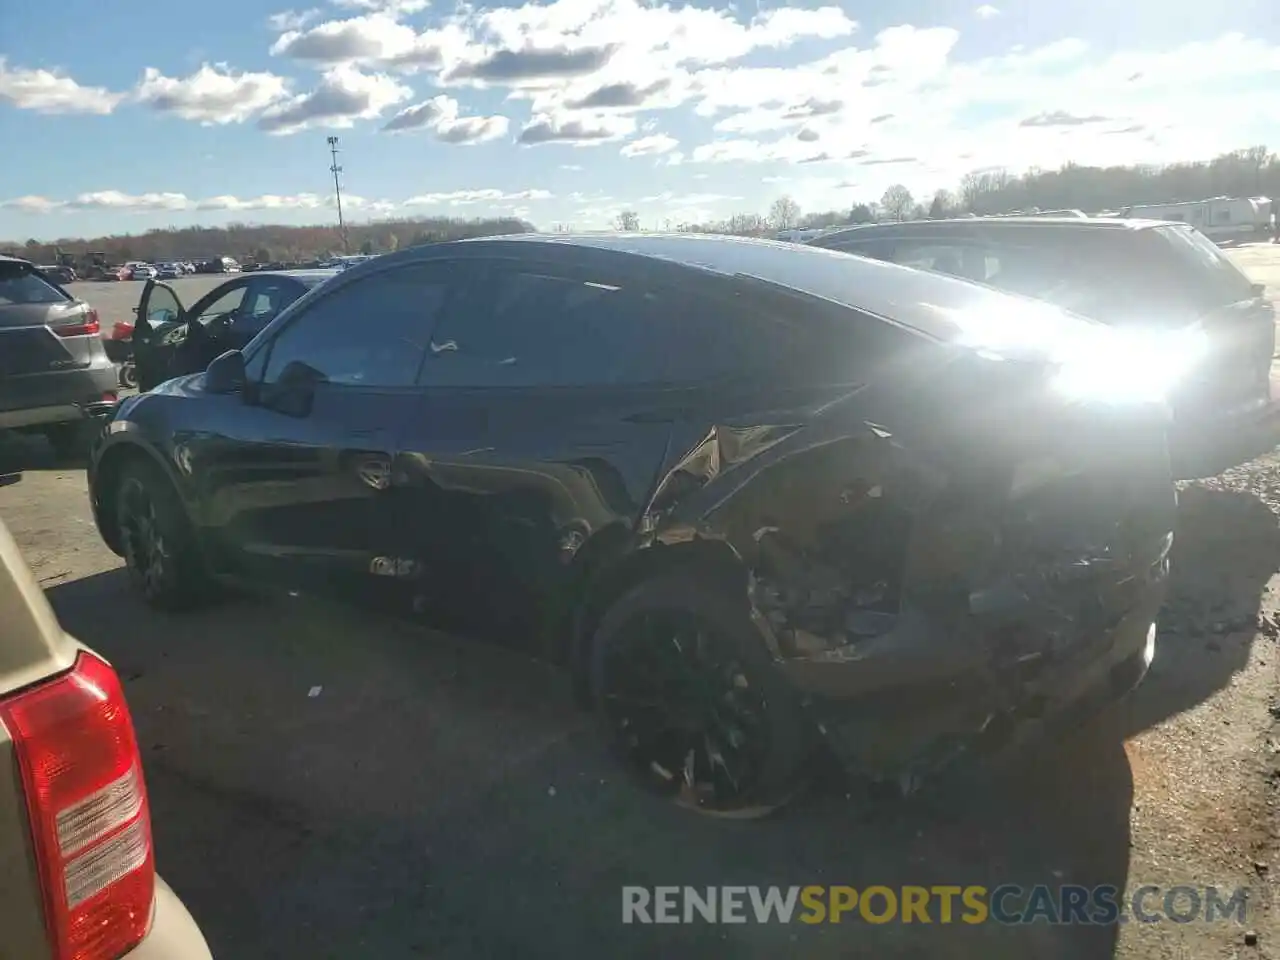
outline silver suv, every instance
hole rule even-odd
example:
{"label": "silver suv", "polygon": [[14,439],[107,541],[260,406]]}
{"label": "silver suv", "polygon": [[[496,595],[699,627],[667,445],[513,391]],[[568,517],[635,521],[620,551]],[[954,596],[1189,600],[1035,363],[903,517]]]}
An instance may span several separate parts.
{"label": "silver suv", "polygon": [[102,345],[98,312],[47,278],[29,261],[0,256],[0,428],[44,433],[60,455],[76,453],[86,444],[95,420],[111,411],[117,400],[117,374]]}

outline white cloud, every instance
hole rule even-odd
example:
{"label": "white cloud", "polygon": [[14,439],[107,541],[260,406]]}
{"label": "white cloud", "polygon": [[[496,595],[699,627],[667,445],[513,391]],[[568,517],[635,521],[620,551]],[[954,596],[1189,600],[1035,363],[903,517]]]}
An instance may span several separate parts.
{"label": "white cloud", "polygon": [[511,193],[491,188],[423,194],[411,197],[403,202],[404,207],[428,207],[461,206],[479,203],[495,204],[517,201],[538,201],[552,199],[552,194],[545,190],[535,189]]}
{"label": "white cloud", "polygon": [[276,31],[291,31],[300,29],[321,16],[323,11],[318,8],[310,8],[302,11],[286,10],[269,16],[267,22],[269,28]]}
{"label": "white cloud", "polygon": [[65,206],[65,202],[52,200],[41,196],[27,195],[0,202],[0,208],[12,209],[27,213],[43,214]]}
{"label": "white cloud", "polygon": [[674,150],[678,145],[679,141],[665,134],[656,134],[639,138],[623,146],[620,151],[621,156],[629,157],[664,154]]}
{"label": "white cloud", "polygon": [[284,32],[270,47],[271,54],[323,65],[358,64],[412,72],[422,69],[440,68],[446,59],[446,51],[456,51],[467,47],[467,35],[456,21],[448,21],[441,27],[420,32],[398,21],[394,15],[383,12],[373,13],[341,20],[328,21],[306,30],[296,29]]}
{"label": "white cloud", "polygon": [[[245,198],[224,194],[195,200],[182,193],[154,192],[135,195],[116,190],[104,190],[81,194],[70,200],[59,200],[38,196],[26,196],[0,201],[0,208],[35,214],[44,214],[57,210],[107,209],[125,213],[142,213],[156,211],[229,212],[304,210],[318,210],[334,207],[335,201],[331,194],[302,193],[285,195],[267,194]],[[357,195],[343,194],[344,209],[382,215],[402,208],[461,206],[477,204],[509,204],[551,200],[553,196],[548,190],[536,189],[509,192],[492,188],[485,188],[418,195],[402,201],[371,199]]]}
{"label": "white cloud", "polygon": [[225,64],[204,64],[198,71],[183,79],[175,79],[162,75],[158,69],[148,67],[134,94],[138,101],[159,111],[173,113],[185,119],[199,122],[203,125],[219,125],[242,122],[288,95],[288,80],[270,73],[236,73]]}
{"label": "white cloud", "polygon": [[[201,200],[195,203],[194,208],[198,210],[219,210],[236,211],[259,210],[316,209],[332,204],[332,198],[310,193],[304,193],[293,195],[262,195],[257,197],[241,199],[231,195],[220,195]],[[344,203],[352,198],[344,198]]]}
{"label": "white cloud", "polygon": [[455,99],[446,95],[438,95],[429,100],[403,109],[389,120],[383,129],[391,132],[424,129],[431,129],[438,139],[446,143],[471,144],[486,142],[504,136],[510,127],[508,119],[501,115],[464,117],[459,115],[459,104]]}
{"label": "white cloud", "polygon": [[269,133],[285,135],[319,125],[335,128],[350,127],[356,120],[375,118],[389,107],[408,99],[412,93],[410,88],[383,74],[366,74],[349,65],[340,65],[325,72],[319,85],[312,91],[276,105],[265,111],[258,120],[259,127]]}
{"label": "white cloud", "polygon": [[582,146],[593,145],[620,139],[629,135],[635,131],[636,125],[633,118],[607,115],[593,116],[570,116],[536,115],[521,131],[517,139],[519,143],[528,146],[551,143],[570,143]]}
{"label": "white cloud", "polygon": [[409,15],[419,12],[427,8],[430,4],[429,0],[332,0],[335,6],[353,9],[373,11],[387,13],[394,16]]}
{"label": "white cloud", "polygon": [[1001,11],[997,8],[988,4],[983,4],[975,9],[974,14],[980,19],[987,20],[999,16]]}
{"label": "white cloud", "polygon": [[136,212],[164,210],[182,210],[189,207],[190,202],[184,193],[147,193],[139,195],[132,195],[116,190],[81,193],[65,205],[69,207],[83,209],[113,209]]}
{"label": "white cloud", "polygon": [[83,86],[64,74],[44,69],[28,69],[8,66],[6,58],[0,54],[0,104],[7,104],[17,108],[50,114],[110,114],[124,98],[123,94],[112,92],[103,87]]}

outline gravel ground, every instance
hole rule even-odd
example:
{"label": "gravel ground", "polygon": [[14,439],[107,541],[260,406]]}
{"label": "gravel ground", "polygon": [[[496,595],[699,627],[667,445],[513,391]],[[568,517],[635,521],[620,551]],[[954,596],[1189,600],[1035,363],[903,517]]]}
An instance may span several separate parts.
{"label": "gravel ground", "polygon": [[[1151,674],[1134,697],[1067,742],[1045,747],[964,807],[935,804],[870,814],[836,792],[820,791],[780,818],[756,824],[707,822],[638,796],[601,752],[587,720],[569,706],[563,676],[506,651],[309,603],[238,601],[185,617],[163,617],[139,606],[91,524],[82,470],[52,462],[41,443],[0,443],[0,463],[25,468],[23,481],[0,489],[0,510],[68,629],[112,659],[125,679],[146,759],[161,870],[192,908],[219,956],[252,958],[541,956],[835,958],[867,955],[1007,958],[1280,958],[1280,938],[1269,903],[1280,854],[1275,818],[1280,769],[1277,639],[1280,629],[1280,454],[1182,489],[1171,593]],[[1133,890],[1145,884],[1253,888],[1248,924],[1257,945],[1234,923],[1127,923],[1116,928],[912,926],[622,928],[617,919],[621,883],[1108,884]],[[1280,251],[1261,244],[1232,253],[1280,299]],[[100,311],[133,305],[139,284],[95,284]]]}

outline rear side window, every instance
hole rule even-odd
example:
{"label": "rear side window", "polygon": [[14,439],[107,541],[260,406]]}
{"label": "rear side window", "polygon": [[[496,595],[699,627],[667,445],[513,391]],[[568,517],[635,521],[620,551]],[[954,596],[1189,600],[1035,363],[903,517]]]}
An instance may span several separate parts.
{"label": "rear side window", "polygon": [[613,284],[531,271],[481,267],[465,301],[445,317],[432,336],[423,377],[427,385],[470,387],[509,386],[583,386],[670,379],[669,371],[657,353],[669,346],[655,325],[666,303],[655,293],[621,288]]}
{"label": "rear side window", "polygon": [[[821,323],[808,299],[771,294],[767,309],[749,291],[733,297],[708,299],[665,288],[654,289],[516,270],[499,269],[482,273],[463,304],[449,311],[431,338],[422,377],[428,386],[477,387],[581,387],[615,385],[697,385],[717,380],[763,377],[804,385],[857,382],[871,351],[860,348],[849,311],[841,309],[838,323]],[[888,329],[886,325],[866,317],[864,322]]]}
{"label": "rear side window", "polygon": [[63,293],[46,281],[25,264],[17,264],[0,262],[0,306],[7,305],[48,304],[65,302],[67,298]]}

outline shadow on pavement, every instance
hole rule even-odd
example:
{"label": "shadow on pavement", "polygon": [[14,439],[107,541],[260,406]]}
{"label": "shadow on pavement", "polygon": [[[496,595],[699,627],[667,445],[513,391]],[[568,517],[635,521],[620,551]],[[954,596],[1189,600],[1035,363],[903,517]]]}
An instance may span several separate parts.
{"label": "shadow on pavement", "polygon": [[632,787],[599,747],[589,719],[574,709],[562,673],[502,649],[297,601],[236,600],[185,616],[165,616],[142,608],[119,570],[52,588],[48,593],[66,628],[110,658],[124,678],[142,743],[152,801],[160,869],[200,920],[217,955],[243,957],[699,957],[844,957],[865,955],[1103,958],[1112,955],[1114,927],[943,923],[935,902],[932,923],[870,925],[850,915],[841,924],[625,926],[620,922],[622,885],[873,885],[1126,884],[1132,782],[1120,739],[1093,732],[1041,752],[1007,779],[990,782],[979,796],[870,810],[839,793],[819,792],[773,820],[751,823],[710,820],[676,810]]}
{"label": "shadow on pavement", "polygon": [[43,436],[17,433],[0,429],[0,475],[19,474],[24,471],[84,468],[87,464],[87,456],[63,458],[57,456]]}
{"label": "shadow on pavement", "polygon": [[1273,512],[1253,494],[1191,485],[1179,492],[1178,527],[1172,556],[1170,592],[1161,616],[1157,655],[1147,678],[1129,700],[1127,737],[1204,701],[1229,683],[1233,675],[1246,666],[1258,627],[1258,616],[1268,581],[1280,568],[1280,527]]}

